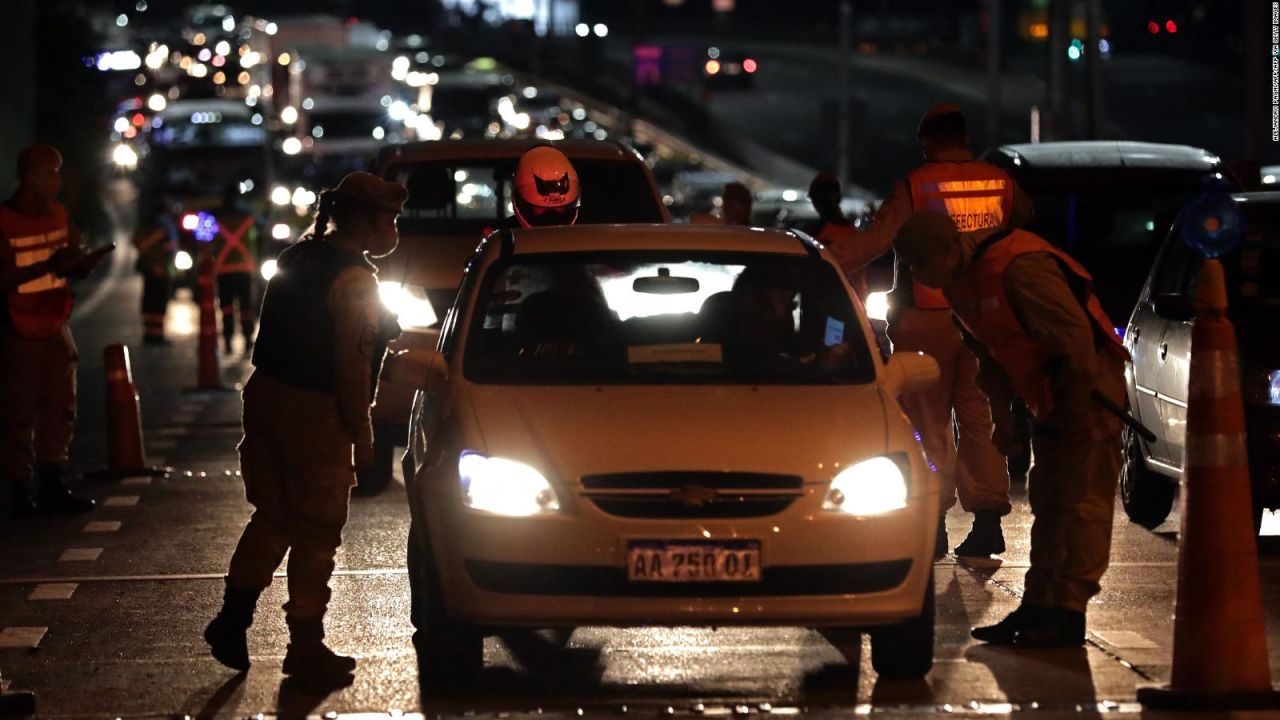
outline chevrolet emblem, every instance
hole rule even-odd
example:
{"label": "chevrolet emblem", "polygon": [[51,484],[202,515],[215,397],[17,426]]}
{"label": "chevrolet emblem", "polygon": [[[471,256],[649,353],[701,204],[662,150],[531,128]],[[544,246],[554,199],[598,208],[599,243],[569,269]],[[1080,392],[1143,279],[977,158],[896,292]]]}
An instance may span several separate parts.
{"label": "chevrolet emblem", "polygon": [[686,485],[671,490],[670,499],[673,501],[689,507],[702,507],[715,501],[719,495],[718,490],[698,485]]}

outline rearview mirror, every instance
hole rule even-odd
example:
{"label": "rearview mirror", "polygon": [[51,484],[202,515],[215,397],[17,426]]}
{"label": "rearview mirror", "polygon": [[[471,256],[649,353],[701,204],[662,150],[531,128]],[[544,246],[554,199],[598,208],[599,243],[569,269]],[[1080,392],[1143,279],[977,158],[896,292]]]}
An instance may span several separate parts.
{"label": "rearview mirror", "polygon": [[1184,322],[1193,320],[1196,313],[1194,303],[1188,295],[1167,293],[1157,295],[1153,302],[1153,310],[1159,317],[1171,320]]}
{"label": "rearview mirror", "polygon": [[648,294],[688,294],[697,292],[701,286],[697,278],[678,276],[671,276],[669,268],[658,268],[656,276],[638,277],[633,282],[633,291]]}
{"label": "rearview mirror", "polygon": [[923,353],[905,352],[892,353],[886,364],[882,385],[889,394],[894,395],[906,394],[926,390],[936,384],[940,377],[940,367],[934,358]]}

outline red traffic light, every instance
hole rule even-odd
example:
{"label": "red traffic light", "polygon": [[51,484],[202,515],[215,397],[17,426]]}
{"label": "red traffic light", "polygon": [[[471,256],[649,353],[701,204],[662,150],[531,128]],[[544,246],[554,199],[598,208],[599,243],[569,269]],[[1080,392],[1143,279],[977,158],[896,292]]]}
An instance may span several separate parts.
{"label": "red traffic light", "polygon": [[757,63],[754,59],[748,58],[743,61],[742,66],[746,73],[754,73],[758,67]]}
{"label": "red traffic light", "polygon": [[1170,19],[1165,22],[1165,28],[1168,33],[1173,34],[1178,32],[1178,27],[1174,20]]}
{"label": "red traffic light", "polygon": [[1149,33],[1154,35],[1160,33],[1160,25],[1156,21],[1152,20],[1148,22],[1147,28]]}

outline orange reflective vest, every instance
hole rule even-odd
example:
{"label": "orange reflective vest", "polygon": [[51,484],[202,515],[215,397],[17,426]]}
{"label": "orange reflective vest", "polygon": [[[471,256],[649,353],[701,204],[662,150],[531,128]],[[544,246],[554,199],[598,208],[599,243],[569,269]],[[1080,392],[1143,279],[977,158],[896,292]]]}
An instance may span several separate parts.
{"label": "orange reflective vest", "polygon": [[[857,242],[859,234],[851,223],[839,224],[826,221],[817,232],[815,238],[825,246],[830,247]],[[867,282],[865,268],[847,274],[859,298],[865,301],[867,293]]]}
{"label": "orange reflective vest", "polygon": [[246,244],[245,240],[254,226],[255,220],[252,216],[245,216],[238,226],[233,230],[219,220],[218,236],[219,240],[219,247],[215,262],[215,270],[217,274],[236,272],[253,272],[256,268],[254,254]]}
{"label": "orange reflective vest", "polygon": [[[9,315],[18,333],[24,337],[40,339],[52,337],[60,333],[71,313],[73,298],[66,279],[47,273],[22,284],[9,293],[7,301]],[[24,268],[46,260],[59,249],[70,244],[68,214],[62,205],[54,203],[49,214],[36,216],[21,214],[7,205],[0,204],[0,233],[6,242],[17,268]]]}
{"label": "orange reflective vest", "polygon": [[[988,163],[972,161],[929,162],[907,175],[913,210],[933,209],[948,214],[955,223],[958,230],[964,233],[1006,228],[1012,207],[1014,182],[1005,171]],[[915,307],[923,309],[945,309],[949,305],[940,291],[913,282],[912,294]]]}
{"label": "orange reflective vest", "polygon": [[1083,298],[1081,302],[1095,328],[1095,338],[1104,349],[1127,359],[1128,355],[1114,331],[1114,326],[1091,291],[1092,277],[1079,263],[1047,241],[1027,231],[1014,230],[1007,233],[997,233],[980,244],[964,277],[959,279],[948,292],[954,313],[969,333],[983,345],[1009,377],[1012,386],[1036,419],[1044,420],[1053,413],[1053,386],[1043,345],[1028,336],[1009,303],[1005,288],[1004,273],[1014,259],[1027,253],[1051,253],[1065,271],[1077,279]]}

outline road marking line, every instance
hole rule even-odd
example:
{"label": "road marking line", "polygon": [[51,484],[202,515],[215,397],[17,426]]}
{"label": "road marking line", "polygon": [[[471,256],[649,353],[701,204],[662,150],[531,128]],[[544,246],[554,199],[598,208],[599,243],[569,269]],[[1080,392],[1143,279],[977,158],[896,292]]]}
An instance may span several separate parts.
{"label": "road marking line", "polygon": [[85,533],[109,533],[119,531],[122,525],[121,521],[91,521],[86,524],[82,530]]}
{"label": "road marking line", "polygon": [[148,486],[152,484],[152,477],[131,477],[129,478],[125,478],[119,483],[123,486]]}
{"label": "road marking line", "polygon": [[[0,578],[0,585],[27,585],[57,582],[75,582],[80,584],[98,582],[151,582],[205,580],[225,580],[225,572],[218,573],[163,575],[107,576],[51,577]],[[336,570],[331,574],[335,577],[366,577],[407,575],[407,568],[383,568],[381,569],[353,570]],[[273,577],[286,578],[287,574],[282,571],[274,573]]]}
{"label": "road marking line", "polygon": [[1159,645],[1137,632],[1121,630],[1107,630],[1105,631],[1091,631],[1102,641],[1114,647],[1122,649],[1159,649]]}
{"label": "road marking line", "polygon": [[103,501],[104,507],[128,507],[137,506],[141,496],[131,495],[129,496],[110,496]]}
{"label": "road marking line", "polygon": [[97,561],[104,550],[101,548],[69,548],[59,557],[58,562],[70,562],[93,561]]}
{"label": "road marking line", "polygon": [[76,583],[50,583],[37,585],[29,595],[27,599],[33,601],[46,600],[67,600],[71,598],[78,586]]}
{"label": "road marking line", "polygon": [[29,648],[36,647],[41,641],[49,629],[46,627],[10,627],[0,630],[0,648]]}

